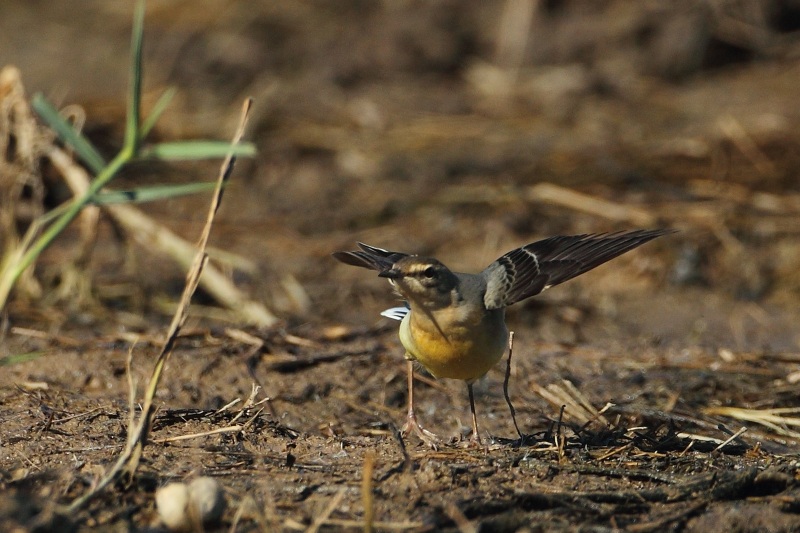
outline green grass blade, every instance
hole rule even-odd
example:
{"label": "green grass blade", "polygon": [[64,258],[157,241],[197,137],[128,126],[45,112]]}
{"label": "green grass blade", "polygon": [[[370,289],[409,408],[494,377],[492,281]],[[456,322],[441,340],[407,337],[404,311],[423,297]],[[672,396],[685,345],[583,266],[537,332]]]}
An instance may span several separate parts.
{"label": "green grass blade", "polygon": [[59,137],[68,145],[74,149],[78,157],[96,174],[106,166],[106,162],[90,141],[83,136],[68,122],[61,116],[56,108],[41,94],[37,92],[32,99],[32,106],[37,113],[48,126],[57,133]]}
{"label": "green grass blade", "polygon": [[177,92],[177,88],[171,87],[165,91],[158,100],[149,116],[143,122],[140,133],[140,139],[146,138],[153,128]]}
{"label": "green grass blade", "polygon": [[61,216],[67,211],[70,205],[74,200],[72,200],[63,203],[56,207],[50,210],[43,213],[37,218],[35,220],[40,226],[42,228],[46,227],[49,223]]}
{"label": "green grass blade", "polygon": [[251,143],[244,143],[233,147],[226,141],[184,141],[180,142],[162,143],[143,148],[139,153],[140,159],[153,159],[174,161],[187,160],[197,160],[217,158],[224,158],[230,153],[237,157],[254,157],[257,152],[255,146]]}
{"label": "green grass blade", "polygon": [[192,183],[177,185],[168,185],[144,187],[132,190],[118,191],[107,191],[96,194],[89,203],[96,205],[105,205],[125,203],[141,203],[169,199],[187,195],[213,191],[215,187],[215,182],[204,182],[200,183]]}
{"label": "green grass blade", "polygon": [[123,150],[128,151],[131,156],[137,153],[140,140],[140,132],[139,128],[140,118],[141,91],[143,74],[142,69],[142,55],[145,0],[139,0],[136,5],[132,30],[131,47],[130,84],[128,102],[128,111],[126,119],[125,137]]}
{"label": "green grass blade", "polygon": [[9,366],[22,363],[28,361],[34,360],[46,354],[44,351],[35,351],[26,353],[11,355],[6,357],[0,358],[0,367],[5,366]]}

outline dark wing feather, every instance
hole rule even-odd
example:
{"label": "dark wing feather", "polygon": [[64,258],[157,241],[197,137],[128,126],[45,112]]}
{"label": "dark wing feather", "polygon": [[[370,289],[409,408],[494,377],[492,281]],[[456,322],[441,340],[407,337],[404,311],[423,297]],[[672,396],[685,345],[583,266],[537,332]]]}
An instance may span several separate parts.
{"label": "dark wing feather", "polygon": [[368,245],[364,243],[358,242],[358,245],[361,250],[353,251],[341,251],[331,254],[334,258],[346,264],[376,270],[380,272],[390,269],[400,259],[409,255],[408,254],[390,251]]}
{"label": "dark wing feather", "polygon": [[674,231],[660,229],[658,230],[638,230],[606,234],[589,234],[553,237],[532,243],[509,252],[490,265],[483,273],[487,283],[485,302],[488,309],[504,307],[540,293],[545,289],[572,279],[651,240]]}

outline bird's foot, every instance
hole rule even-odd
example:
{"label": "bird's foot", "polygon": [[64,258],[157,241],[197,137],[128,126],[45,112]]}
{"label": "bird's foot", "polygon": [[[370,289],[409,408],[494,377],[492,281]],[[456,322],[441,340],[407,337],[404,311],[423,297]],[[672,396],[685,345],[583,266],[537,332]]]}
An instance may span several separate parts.
{"label": "bird's foot", "polygon": [[478,434],[472,433],[468,439],[464,438],[460,443],[460,447],[468,449],[487,449],[489,445],[485,445]]}
{"label": "bird's foot", "polygon": [[412,431],[429,447],[434,450],[438,450],[441,443],[440,437],[422,427],[418,422],[414,413],[409,411],[406,422],[402,428],[401,433],[403,437],[407,437]]}
{"label": "bird's foot", "polygon": [[482,447],[482,442],[480,437],[478,433],[474,432],[473,432],[468,442],[468,446],[478,448]]}

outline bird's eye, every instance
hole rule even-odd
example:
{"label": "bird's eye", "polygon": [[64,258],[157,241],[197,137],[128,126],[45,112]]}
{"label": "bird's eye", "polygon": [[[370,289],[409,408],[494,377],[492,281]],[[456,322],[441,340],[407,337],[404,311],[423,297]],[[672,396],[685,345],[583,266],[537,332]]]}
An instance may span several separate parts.
{"label": "bird's eye", "polygon": [[436,271],[432,266],[426,268],[423,273],[426,278],[434,278],[436,275]]}

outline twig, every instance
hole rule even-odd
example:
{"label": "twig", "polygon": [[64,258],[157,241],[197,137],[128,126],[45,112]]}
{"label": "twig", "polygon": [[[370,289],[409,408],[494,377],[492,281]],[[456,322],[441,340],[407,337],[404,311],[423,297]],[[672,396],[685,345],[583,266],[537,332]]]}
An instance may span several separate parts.
{"label": "twig", "polygon": [[[193,244],[185,240],[143,213],[141,210],[129,205],[110,205],[105,207],[113,218],[130,232],[136,240],[150,248],[155,248],[169,255],[183,267],[188,267],[196,250]],[[279,319],[261,303],[248,299],[244,293],[232,283],[226,274],[210,264],[205,269],[201,281],[204,288],[219,302],[232,311],[243,321],[261,327],[267,327],[275,324]]]}
{"label": "twig", "polygon": [[655,217],[645,210],[617,203],[582,193],[560,186],[549,183],[540,183],[529,188],[524,196],[530,201],[554,204],[616,221],[628,221],[637,225],[650,226],[656,222]]}
{"label": "twig", "polygon": [[538,3],[532,0],[507,0],[502,11],[495,42],[495,62],[502,67],[507,68],[514,73],[518,72],[524,60],[527,44],[530,38],[532,24],[537,12],[536,7]]}
{"label": "twig", "polygon": [[[81,197],[88,193],[91,181],[83,169],[74,159],[61,149],[54,145],[47,150],[47,157],[59,170],[65,182],[72,192],[73,197]],[[72,260],[78,265],[87,263],[97,237],[97,228],[100,217],[100,210],[99,206],[85,205],[78,215],[81,223],[80,231],[81,241],[77,247],[77,251]]]}
{"label": "twig", "polygon": [[[235,422],[245,414],[250,408],[254,407],[259,404],[265,402],[269,400],[269,398],[266,398],[257,404],[255,401],[257,395],[261,388],[258,384],[253,383],[251,386],[251,393],[245,403],[239,411],[230,422],[229,424],[233,424]],[[218,413],[224,411],[222,409],[217,412]],[[260,409],[259,413],[262,411]]]}
{"label": "twig", "polygon": [[[130,393],[130,408],[128,438],[125,448],[115,463],[92,490],[73,501],[67,508],[67,512],[71,514],[81,508],[100,492],[126,472],[131,476],[135,473],[152,423],[155,411],[153,401],[165,365],[172,352],[178,334],[186,318],[190,300],[199,283],[200,276],[207,261],[205,250],[214,217],[219,205],[224,185],[232,172],[235,159],[230,153],[221,166],[216,189],[209,210],[209,214],[199,243],[195,262],[187,275],[187,279],[181,301],[170,326],[168,334],[154,367],[145,396],[141,416],[136,424],[134,409],[136,387],[131,376],[130,365],[132,350],[129,352],[127,364]],[[242,137],[252,103],[252,99],[247,99],[244,104],[239,126],[233,140],[233,144],[238,144]]]}
{"label": "twig", "polygon": [[231,523],[229,530],[230,533],[235,533],[238,529],[238,525],[244,513],[247,506],[255,506],[251,503],[253,499],[249,497],[242,500],[239,504],[237,508]]}
{"label": "twig", "polygon": [[565,448],[566,440],[565,436],[562,432],[563,427],[562,423],[566,407],[565,405],[562,405],[560,409],[559,417],[557,426],[557,430],[555,438],[555,447],[556,445],[559,461],[561,464],[565,458]]}
{"label": "twig", "polygon": [[392,424],[392,434],[397,442],[401,452],[403,456],[403,468],[404,472],[410,472],[412,468],[413,464],[412,460],[410,456],[406,447],[405,442],[402,436],[401,430]]}
{"label": "twig", "polygon": [[747,431],[747,427],[742,427],[741,429],[732,435],[726,440],[719,445],[719,446],[712,451],[715,452],[719,451]]}
{"label": "twig", "polygon": [[763,176],[774,176],[777,172],[775,165],[759,147],[753,139],[747,132],[740,122],[730,115],[725,115],[719,119],[718,124],[723,133],[753,165],[758,172]]}
{"label": "twig", "polygon": [[283,358],[267,363],[266,367],[273,371],[284,373],[294,372],[325,363],[334,362],[346,357],[361,357],[371,355],[375,351],[368,347],[367,349],[351,350],[340,350],[334,353],[310,355],[295,357]]}
{"label": "twig", "polygon": [[316,533],[325,522],[340,503],[346,493],[347,487],[341,487],[328,504],[321,514],[316,517],[310,526],[306,529],[306,533]]}
{"label": "twig", "polygon": [[507,364],[503,386],[503,390],[504,396],[509,408],[513,424],[520,439],[525,439],[519,428],[516,418],[516,412],[511,401],[508,389],[511,373],[511,367],[513,348],[514,331],[510,331],[508,344],[509,348]]}
{"label": "twig", "polygon": [[587,421],[589,423],[595,420],[598,420],[605,425],[609,425],[608,421],[602,415],[608,408],[613,407],[613,404],[607,403],[599,412],[596,408],[580,390],[576,388],[572,382],[568,380],[562,380],[563,387],[576,402],[581,407],[590,415]]}
{"label": "twig", "polygon": [[236,398],[214,412],[214,415],[218,415],[227,411],[232,407],[242,401],[241,400],[240,398]]}
{"label": "twig", "polygon": [[790,430],[785,426],[792,426],[796,427],[800,426],[800,417],[789,417],[784,415],[800,412],[800,408],[790,408],[752,409],[733,407],[710,407],[702,410],[703,414],[712,415],[721,415],[756,423],[769,428],[777,434],[787,436],[794,438],[800,438],[800,432]]}
{"label": "twig", "polygon": [[89,411],[68,416],[63,418],[51,420],[53,424],[59,424],[73,419],[86,417],[98,412],[102,412],[105,407],[98,407]]}
{"label": "twig", "polygon": [[362,479],[361,490],[362,502],[364,509],[364,523],[363,528],[365,533],[370,533],[373,531],[374,513],[373,476],[375,458],[375,454],[371,449],[365,453],[362,471]]}
{"label": "twig", "polygon": [[633,447],[634,443],[630,442],[626,444],[613,449],[605,453],[600,456],[595,458],[595,461],[599,462],[607,459],[615,455]]}
{"label": "twig", "polygon": [[478,529],[475,524],[471,522],[459,508],[452,502],[446,505],[443,510],[456,525],[456,526],[461,533],[477,533]]}
{"label": "twig", "polygon": [[173,442],[220,434],[241,432],[245,427],[242,425],[235,425],[197,433],[180,435],[176,436],[152,440],[153,443],[164,443]]}
{"label": "twig", "polygon": [[605,426],[609,425],[608,421],[602,416],[602,412],[597,410],[585,396],[568,380],[562,380],[562,385],[553,384],[549,385],[544,389],[537,384],[533,384],[532,389],[538,394],[554,406],[560,406],[566,410],[562,412],[562,416],[566,413],[568,418],[577,420],[581,425],[587,425],[597,420]]}
{"label": "twig", "polygon": [[[374,528],[381,530],[399,531],[410,530],[420,530],[425,524],[422,522],[374,522]],[[334,519],[328,518],[324,521],[322,525],[326,525],[343,528],[351,528],[356,529],[364,525],[360,520]],[[291,524],[284,524],[284,525],[293,529],[302,529],[302,527],[296,528],[291,527]]]}
{"label": "twig", "polygon": [[[153,404],[154,397],[165,365],[171,354],[179,333],[188,315],[188,309],[193,295],[199,284],[201,275],[208,259],[205,249],[208,241],[215,216],[220,204],[224,187],[232,172],[235,162],[235,157],[230,153],[221,166],[216,188],[212,197],[206,222],[198,245],[195,259],[189,272],[181,299],[168,331],[166,340],[158,357],[145,395],[140,422],[140,431],[133,436],[133,451],[131,459],[125,468],[131,477],[137,468],[141,454],[151,427],[154,413]],[[248,98],[244,103],[239,125],[233,139],[232,144],[238,144],[243,136],[252,100]]]}

